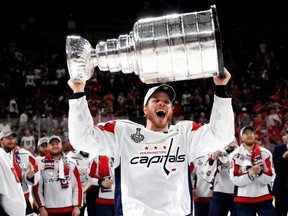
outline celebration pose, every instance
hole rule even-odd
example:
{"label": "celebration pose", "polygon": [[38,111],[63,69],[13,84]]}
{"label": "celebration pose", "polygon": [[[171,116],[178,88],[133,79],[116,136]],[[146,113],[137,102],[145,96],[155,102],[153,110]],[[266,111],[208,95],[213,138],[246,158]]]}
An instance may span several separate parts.
{"label": "celebration pose", "polygon": [[73,82],[69,79],[68,83],[74,93],[69,100],[69,114],[68,118],[69,138],[72,145],[76,149],[100,155],[104,155],[114,158],[115,180],[115,215],[155,215],[171,216],[180,215],[188,215],[192,213],[191,204],[191,182],[189,170],[190,163],[198,157],[223,148],[234,139],[234,116],[231,101],[231,96],[226,91],[225,87],[232,75],[224,68],[224,79],[214,75],[215,91],[214,101],[209,124],[200,124],[190,121],[180,121],[176,125],[170,126],[173,113],[173,102],[176,96],[174,89],[169,84],[162,84],[149,89],[144,99],[143,109],[146,119],[146,127],[128,120],[119,120],[111,121],[95,126],[88,105],[84,91],[86,82]]}

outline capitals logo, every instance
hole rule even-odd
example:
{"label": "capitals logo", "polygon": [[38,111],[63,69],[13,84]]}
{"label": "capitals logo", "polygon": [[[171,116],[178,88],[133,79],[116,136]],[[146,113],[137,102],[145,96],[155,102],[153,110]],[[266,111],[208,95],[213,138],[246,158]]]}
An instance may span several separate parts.
{"label": "capitals logo", "polygon": [[180,148],[181,147],[177,147],[176,154],[171,154],[171,149],[173,145],[173,138],[172,138],[170,143],[168,151],[163,151],[167,154],[160,154],[160,153],[150,156],[151,155],[138,156],[134,157],[130,160],[130,164],[133,165],[139,164],[144,165],[148,168],[154,164],[163,164],[163,169],[167,176],[173,171],[176,171],[176,168],[168,169],[167,166],[168,162],[170,164],[177,163],[181,163],[185,162],[185,154],[179,154]]}

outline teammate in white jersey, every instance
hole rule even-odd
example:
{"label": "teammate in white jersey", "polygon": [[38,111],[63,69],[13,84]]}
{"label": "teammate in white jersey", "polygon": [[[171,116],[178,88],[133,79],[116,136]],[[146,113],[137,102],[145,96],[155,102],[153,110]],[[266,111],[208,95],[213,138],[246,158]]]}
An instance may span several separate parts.
{"label": "teammate in white jersey", "polygon": [[19,179],[21,183],[22,188],[26,202],[26,215],[34,214],[34,210],[30,198],[30,189],[33,185],[37,184],[40,179],[40,173],[38,169],[34,155],[29,151],[16,145],[15,142],[16,134],[11,131],[12,130],[7,129],[3,129],[0,136],[1,138],[1,147],[6,151],[12,162]]}
{"label": "teammate in white jersey", "polygon": [[205,164],[204,171],[205,173],[203,178],[210,183],[213,190],[213,195],[210,204],[209,212],[208,216],[221,216],[225,215],[236,216],[236,210],[234,200],[234,185],[231,180],[229,174],[229,154],[235,150],[239,146],[235,137],[234,141],[229,144],[225,149],[214,152],[209,156],[208,160]]}
{"label": "teammate in white jersey", "polygon": [[223,80],[218,76],[214,76],[215,90],[214,102],[209,125],[197,124],[191,121],[180,121],[176,125],[169,127],[173,113],[173,101],[176,95],[174,90],[170,85],[164,84],[150,88],[145,96],[143,110],[146,117],[146,126],[126,120],[111,121],[95,126],[88,105],[84,91],[86,82],[73,82],[69,79],[68,83],[74,93],[69,100],[69,113],[68,117],[69,139],[74,148],[94,154],[105,155],[114,158],[115,182],[115,214],[129,216],[180,216],[188,215],[192,213],[191,184],[189,169],[190,163],[198,157],[223,148],[234,139],[234,116],[231,101],[231,97],[224,89],[231,76],[225,68]]}
{"label": "teammate in white jersey", "polygon": [[234,191],[234,199],[237,216],[249,216],[253,215],[264,216],[277,216],[273,203],[272,185],[275,175],[272,153],[267,149],[259,145],[256,141],[254,130],[254,127],[247,125],[240,130],[241,143],[240,147],[234,150],[229,156],[230,166],[229,174],[231,180],[235,186]]}
{"label": "teammate in white jersey", "polygon": [[[1,147],[0,149],[0,180],[1,184],[0,189],[0,215],[3,216],[16,216],[25,215],[26,209],[26,203],[20,181],[11,160],[6,152]],[[13,135],[9,136],[4,139],[14,139]],[[3,138],[2,136],[1,141]]]}
{"label": "teammate in white jersey", "polygon": [[39,163],[40,163],[40,162],[48,152],[49,151],[48,146],[48,141],[49,137],[44,137],[46,136],[42,137],[38,140],[37,145],[38,155],[36,157],[36,162]]}
{"label": "teammate in white jersey", "polygon": [[79,172],[81,182],[82,186],[83,198],[83,205],[80,210],[80,216],[84,216],[87,209],[86,191],[89,186],[88,172],[89,168],[89,153],[81,151],[72,150],[67,153],[67,157],[74,161],[76,165]]}
{"label": "teammate in white jersey", "polygon": [[[89,180],[91,193],[97,191],[98,193],[93,195],[95,197],[92,201],[91,199],[88,208],[88,215],[114,216],[115,216],[114,199],[114,184],[113,177],[114,179],[113,170],[113,159],[103,155],[99,155],[95,156],[91,155],[89,157],[90,163],[88,176]],[[92,187],[95,188],[93,191]]]}
{"label": "teammate in white jersey", "polygon": [[193,190],[194,213],[193,216],[208,216],[209,208],[212,197],[212,191],[208,182],[204,180],[204,174],[205,176],[204,169],[205,165],[208,159],[209,155],[205,155],[199,157],[194,160],[190,167]]}
{"label": "teammate in white jersey", "polygon": [[33,186],[33,194],[36,206],[39,207],[40,215],[47,216],[45,215],[54,216],[58,215],[65,216],[80,216],[80,209],[82,205],[83,201],[82,187],[79,172],[77,167],[71,159],[66,157],[66,156],[63,152],[63,146],[62,141],[60,137],[56,135],[49,136],[48,143],[49,152],[45,155],[43,160],[40,161],[39,168],[41,172],[41,179],[37,185]]}

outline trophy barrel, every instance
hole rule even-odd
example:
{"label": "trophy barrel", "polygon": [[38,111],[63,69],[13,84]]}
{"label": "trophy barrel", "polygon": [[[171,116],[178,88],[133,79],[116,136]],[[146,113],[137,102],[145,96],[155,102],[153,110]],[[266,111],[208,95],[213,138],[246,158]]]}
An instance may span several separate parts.
{"label": "trophy barrel", "polygon": [[133,30],[137,60],[136,72],[144,83],[159,83],[176,81],[211,77],[217,74],[219,75],[224,74],[223,67],[223,60],[220,33],[216,10],[216,6],[211,6],[210,10],[180,14],[174,14],[161,17],[142,19],[135,23]]}
{"label": "trophy barrel", "polygon": [[119,36],[118,39],[110,39],[98,43],[94,50],[88,41],[78,36],[68,36],[66,42],[66,47],[67,61],[70,78],[74,81],[85,81],[91,78],[94,71],[94,67],[98,66],[99,70],[104,71],[130,73],[134,72],[140,79],[143,83],[160,83],[176,81],[211,77],[215,75],[224,76],[224,68],[221,43],[221,37],[216,8],[213,4],[209,10],[180,14],[173,14],[160,17],[141,19],[133,25],[133,30],[128,34]]}

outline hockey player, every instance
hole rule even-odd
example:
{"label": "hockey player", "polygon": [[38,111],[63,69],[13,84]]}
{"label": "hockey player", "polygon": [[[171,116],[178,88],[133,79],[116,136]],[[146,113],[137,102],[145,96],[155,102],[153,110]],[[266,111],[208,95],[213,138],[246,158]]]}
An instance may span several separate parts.
{"label": "hockey player", "polygon": [[170,125],[173,114],[173,102],[176,96],[174,89],[169,84],[163,84],[150,88],[144,98],[143,109],[146,119],[146,127],[130,121],[118,120],[104,123],[98,126],[94,126],[93,119],[89,110],[84,91],[85,82],[67,81],[74,93],[69,100],[69,112],[68,119],[69,139],[74,148],[94,154],[103,155],[114,158],[115,178],[115,202],[116,210],[115,215],[135,215],[139,216],[156,215],[166,216],[187,215],[192,213],[191,185],[189,169],[190,163],[198,157],[222,148],[234,139],[234,115],[231,102],[231,95],[226,93],[225,86],[232,75],[224,68],[224,78],[214,75],[215,90],[214,103],[212,110],[209,124],[204,125],[189,121],[181,121],[172,127]]}

